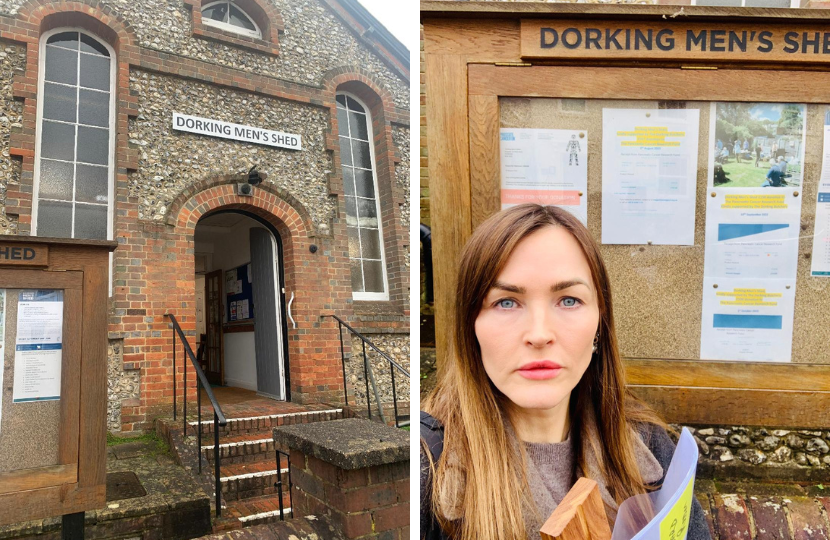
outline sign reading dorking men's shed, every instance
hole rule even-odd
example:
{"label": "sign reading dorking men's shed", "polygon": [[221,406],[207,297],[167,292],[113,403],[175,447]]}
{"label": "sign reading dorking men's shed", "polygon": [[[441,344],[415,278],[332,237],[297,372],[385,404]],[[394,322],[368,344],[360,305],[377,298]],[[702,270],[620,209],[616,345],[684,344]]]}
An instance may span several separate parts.
{"label": "sign reading dorking men's shed", "polygon": [[578,58],[700,61],[716,61],[731,60],[769,62],[830,62],[830,29],[826,26],[800,27],[796,32],[790,26],[768,25],[736,25],[672,22],[658,23],[646,22],[594,21],[548,21],[535,19],[521,21],[521,54],[524,59],[559,59]]}

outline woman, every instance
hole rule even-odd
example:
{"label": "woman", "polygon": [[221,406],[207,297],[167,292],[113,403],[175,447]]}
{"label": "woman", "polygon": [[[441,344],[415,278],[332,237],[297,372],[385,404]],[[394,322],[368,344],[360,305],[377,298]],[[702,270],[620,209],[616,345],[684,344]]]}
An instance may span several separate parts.
{"label": "woman", "polygon": [[[421,535],[429,539],[463,539],[538,540],[541,526],[580,475],[597,480],[610,522],[614,520],[619,503],[631,496],[652,490],[662,482],[674,449],[663,424],[654,413],[625,390],[622,364],[617,346],[608,277],[597,246],[585,227],[572,214],[558,208],[527,204],[514,207],[488,218],[474,233],[462,253],[458,277],[451,350],[436,388],[422,404],[421,503]],[[695,500],[688,538],[694,540],[711,538],[699,504]]]}

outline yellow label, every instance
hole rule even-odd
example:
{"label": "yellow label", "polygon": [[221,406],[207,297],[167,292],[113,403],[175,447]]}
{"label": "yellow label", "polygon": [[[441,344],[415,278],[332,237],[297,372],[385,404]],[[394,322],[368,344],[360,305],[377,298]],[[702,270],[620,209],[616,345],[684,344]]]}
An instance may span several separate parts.
{"label": "yellow label", "polygon": [[685,540],[689,524],[692,506],[693,488],[694,482],[689,482],[688,486],[660,524],[660,540]]}

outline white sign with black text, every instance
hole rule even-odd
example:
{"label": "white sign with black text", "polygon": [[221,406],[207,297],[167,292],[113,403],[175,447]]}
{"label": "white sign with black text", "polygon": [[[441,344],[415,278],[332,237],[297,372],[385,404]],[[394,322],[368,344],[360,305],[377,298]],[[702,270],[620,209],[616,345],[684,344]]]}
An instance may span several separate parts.
{"label": "white sign with black text", "polygon": [[218,120],[186,115],[173,112],[173,129],[175,130],[228,139],[296,150],[302,150],[301,135],[286,133],[256,127],[230,123]]}

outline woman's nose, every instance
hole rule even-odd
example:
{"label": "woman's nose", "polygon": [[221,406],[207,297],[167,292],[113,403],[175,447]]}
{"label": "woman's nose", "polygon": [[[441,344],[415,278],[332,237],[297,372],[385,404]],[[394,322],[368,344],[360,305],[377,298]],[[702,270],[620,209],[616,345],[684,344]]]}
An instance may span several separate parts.
{"label": "woman's nose", "polygon": [[525,337],[526,344],[535,347],[542,347],[551,344],[555,341],[555,335],[553,325],[552,315],[546,307],[535,307],[528,310],[528,324]]}

